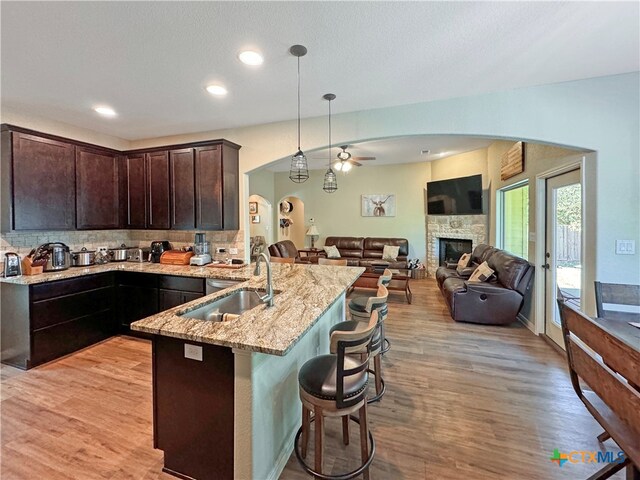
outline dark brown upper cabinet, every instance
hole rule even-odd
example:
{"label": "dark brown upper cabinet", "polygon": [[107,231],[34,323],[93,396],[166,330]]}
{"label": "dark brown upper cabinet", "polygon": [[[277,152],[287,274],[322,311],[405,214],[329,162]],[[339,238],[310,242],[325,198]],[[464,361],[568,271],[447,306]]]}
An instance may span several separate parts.
{"label": "dark brown upper cabinet", "polygon": [[118,169],[118,157],[114,154],[84,147],[76,147],[76,202],[77,230],[119,228]]}
{"label": "dark brown upper cabinet", "polygon": [[3,129],[2,138],[2,230],[72,230],[76,228],[75,189],[75,171],[74,146],[65,142],[18,132],[13,132]]}
{"label": "dark brown upper cabinet", "polygon": [[170,194],[169,189],[170,185],[169,178],[169,155],[167,151],[147,153],[146,158],[147,192],[148,220],[147,227],[153,229],[170,229]]}
{"label": "dark brown upper cabinet", "polygon": [[206,230],[237,230],[239,225],[238,162],[238,149],[222,144],[196,147],[195,177],[196,181],[196,228]]}
{"label": "dark brown upper cabinet", "polygon": [[194,148],[185,148],[187,149],[174,150],[170,151],[171,207],[171,229],[194,229],[196,217],[195,208],[195,181]]}
{"label": "dark brown upper cabinet", "polygon": [[213,146],[200,147],[196,149],[196,220],[197,228],[207,230],[219,230],[223,229],[223,208],[222,185],[222,169],[221,150],[219,145],[211,145]]}
{"label": "dark brown upper cabinet", "polygon": [[0,227],[2,231],[98,229],[122,228],[133,229],[168,229],[237,230],[239,226],[239,176],[238,153],[240,146],[225,140],[215,140],[122,152],[15,126],[3,124],[1,128],[0,197]]}
{"label": "dark brown upper cabinet", "polygon": [[134,154],[120,157],[120,223],[123,228],[136,229],[145,229],[147,225],[147,211],[146,198],[147,194],[146,183],[146,158],[145,154]]}

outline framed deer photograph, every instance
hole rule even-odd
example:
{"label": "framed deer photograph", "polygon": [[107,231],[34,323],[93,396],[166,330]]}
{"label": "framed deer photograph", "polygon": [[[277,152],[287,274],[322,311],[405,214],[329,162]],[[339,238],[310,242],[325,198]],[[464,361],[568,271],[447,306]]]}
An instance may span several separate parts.
{"label": "framed deer photograph", "polygon": [[368,194],[361,196],[362,205],[361,216],[366,217],[394,217],[396,214],[396,194]]}

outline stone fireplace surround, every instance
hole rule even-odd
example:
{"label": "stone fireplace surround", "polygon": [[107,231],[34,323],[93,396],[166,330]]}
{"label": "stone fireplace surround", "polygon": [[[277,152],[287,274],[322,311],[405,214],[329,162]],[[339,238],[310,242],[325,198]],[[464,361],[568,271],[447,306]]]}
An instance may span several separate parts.
{"label": "stone fireplace surround", "polygon": [[435,273],[439,265],[440,259],[440,238],[472,240],[472,249],[482,243],[487,243],[487,215],[426,215],[426,227],[427,233],[426,250],[427,256],[426,260],[427,276],[430,278],[435,278]]}

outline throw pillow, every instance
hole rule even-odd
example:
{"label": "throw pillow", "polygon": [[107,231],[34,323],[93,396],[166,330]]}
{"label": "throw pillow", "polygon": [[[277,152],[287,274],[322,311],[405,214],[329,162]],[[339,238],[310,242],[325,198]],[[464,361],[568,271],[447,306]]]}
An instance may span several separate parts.
{"label": "throw pillow", "polygon": [[464,253],[460,258],[457,265],[460,268],[466,268],[469,264],[471,258],[471,254],[469,253]]}
{"label": "throw pillow", "polygon": [[469,281],[474,281],[485,282],[489,280],[494,273],[494,270],[489,267],[487,262],[485,261],[477,267],[471,276],[470,275]]}
{"label": "throw pillow", "polygon": [[399,253],[399,246],[395,246],[385,245],[383,248],[382,259],[386,261],[396,261]]}
{"label": "throw pillow", "polygon": [[324,246],[323,248],[326,253],[328,259],[329,258],[340,258],[341,256],[339,251],[335,245],[331,245],[333,246]]}

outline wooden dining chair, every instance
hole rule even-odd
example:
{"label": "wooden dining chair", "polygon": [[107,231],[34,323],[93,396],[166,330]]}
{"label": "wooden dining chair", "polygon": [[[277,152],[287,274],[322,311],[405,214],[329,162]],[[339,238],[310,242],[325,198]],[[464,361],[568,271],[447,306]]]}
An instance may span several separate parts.
{"label": "wooden dining chair", "polygon": [[344,266],[347,266],[347,260],[345,259],[337,259],[319,258],[318,260],[318,264],[321,265]]}
{"label": "wooden dining chair", "polygon": [[295,263],[295,258],[280,257],[276,257],[272,256],[270,259],[271,264],[272,263],[285,264],[291,264]]}
{"label": "wooden dining chair", "polygon": [[605,283],[594,281],[597,313],[597,317],[606,317],[606,312],[611,310],[605,310],[603,304],[608,304],[632,306],[640,306],[640,285],[619,284]]}
{"label": "wooden dining chair", "polygon": [[[637,469],[640,465],[640,399],[640,393],[630,385],[640,383],[640,351],[610,335],[592,320],[565,303],[558,301],[571,381],[575,392],[595,419],[613,439],[625,454],[626,459],[619,463],[609,463],[589,479],[602,480],[608,478],[623,468],[634,464]],[[590,390],[582,389],[581,381],[588,386]],[[608,359],[606,365],[602,358]]]}

